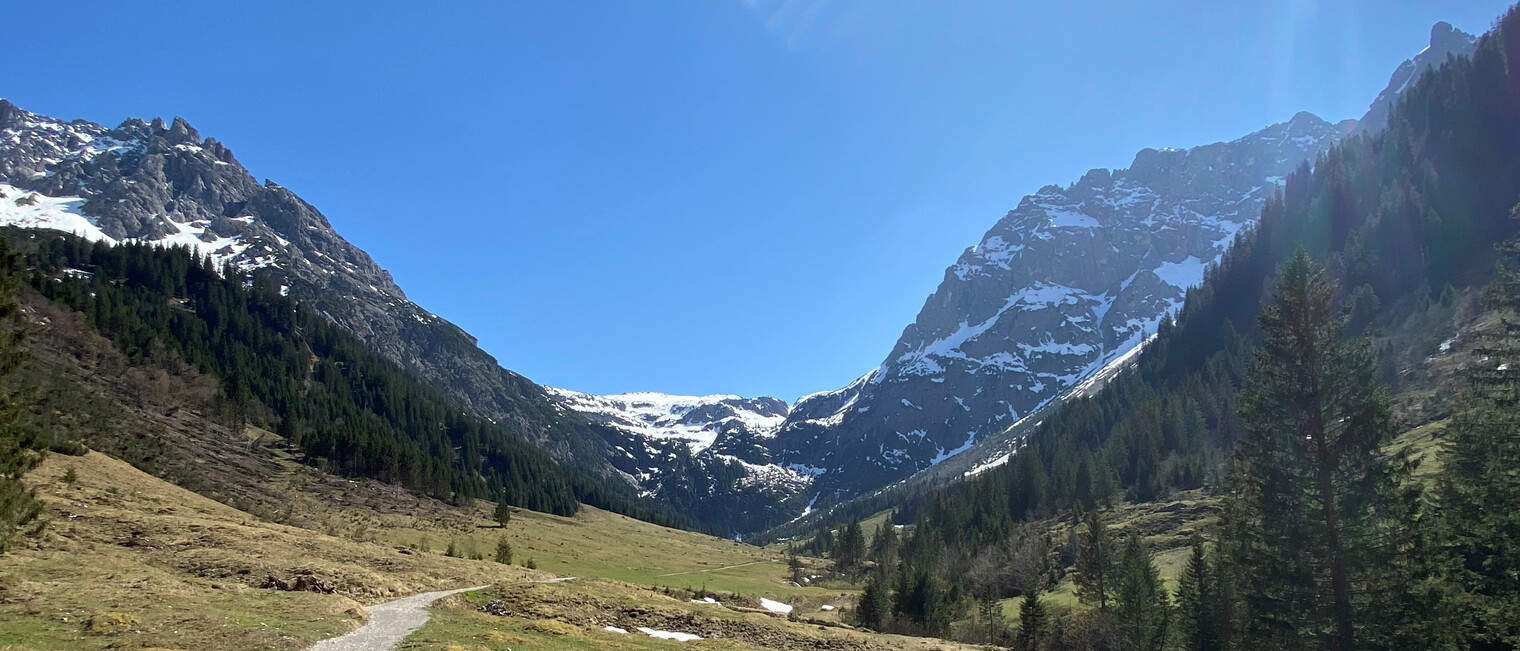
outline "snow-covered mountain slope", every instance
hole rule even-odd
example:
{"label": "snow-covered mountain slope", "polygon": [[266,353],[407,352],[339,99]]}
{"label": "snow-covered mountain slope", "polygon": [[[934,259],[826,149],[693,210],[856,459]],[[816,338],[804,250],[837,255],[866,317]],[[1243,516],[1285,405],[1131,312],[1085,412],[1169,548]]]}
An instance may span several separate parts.
{"label": "snow-covered mountain slope", "polygon": [[411,302],[388,274],[367,253],[343,239],[317,209],[274,182],[258,183],[223,144],[202,136],[181,117],[171,121],[128,119],[114,129],[82,120],[66,121],[31,113],[0,99],[0,221],[0,225],[57,229],[108,243],[127,241],[189,246],[215,260],[264,275],[363,339],[372,348],[452,395],[482,415],[503,422],[560,456],[613,472],[605,460],[609,447],[592,425],[577,416],[563,417],[537,385],[499,366],[466,332]]}
{"label": "snow-covered mountain slope", "polygon": [[773,397],[745,398],[730,395],[678,396],[655,393],[594,395],[549,387],[549,396],[565,409],[572,410],[626,438],[613,444],[611,462],[645,493],[679,506],[685,512],[695,514],[705,522],[742,533],[780,524],[802,508],[818,469],[802,464],[780,464],[772,456],[769,443],[790,412],[787,403]]}
{"label": "snow-covered mountain slope", "polygon": [[1235,141],[1190,149],[1142,149],[1128,169],[1091,171],[1069,187],[1048,186],[1025,198],[947,269],[942,282],[877,371],[843,390],[800,401],[777,436],[779,458],[827,468],[819,488],[851,494],[908,476],[1005,429],[1135,347],[1166,313],[1180,306],[1187,288],[1202,281],[1206,266],[1220,257],[1238,231],[1251,224],[1283,178],[1297,166],[1311,160],[1351,130],[1353,122],[1331,124],[1305,112]]}
{"label": "snow-covered mountain slope", "polygon": [[832,497],[853,495],[920,472],[962,451],[969,454],[957,465],[972,469],[1008,456],[1019,445],[1012,425],[1071,391],[1085,391],[1116,371],[1164,315],[1179,307],[1188,288],[1199,283],[1236,234],[1251,223],[1288,173],[1315,158],[1346,134],[1379,130],[1402,92],[1414,80],[1450,56],[1470,53],[1476,39],[1440,22],[1432,29],[1430,46],[1399,67],[1362,120],[1331,124],[1306,112],[1235,141],[1188,149],[1143,149],[1126,170],[1093,170],[1069,187],[1048,186],[1025,198],[946,271],[943,281],[879,367],[847,388],[800,400],[776,436],[776,456],[783,461],[802,460],[825,469],[815,489]]}
{"label": "snow-covered mountain slope", "polygon": [[653,439],[667,440],[672,439],[686,442],[693,452],[700,452],[712,446],[720,434],[741,428],[758,437],[771,437],[784,421],[789,411],[788,403],[771,397],[747,398],[732,395],[680,396],[645,392],[609,395],[594,395],[556,388],[546,388],[552,398],[562,405],[578,412],[593,420]]}
{"label": "snow-covered mountain slope", "polygon": [[[1386,126],[1389,112],[1405,90],[1422,75],[1454,56],[1467,56],[1476,46],[1476,37],[1456,29],[1446,22],[1440,22],[1432,27],[1429,45],[1412,58],[1405,61],[1400,65],[1364,115],[1356,124],[1353,133],[1371,135]],[[1023,432],[1010,430],[983,440],[964,454],[967,458],[951,466],[972,468],[968,473],[1008,460],[1021,444],[1020,438]],[[1090,375],[1060,398],[1091,396],[1109,379],[1125,368],[1139,350],[1138,346]]]}

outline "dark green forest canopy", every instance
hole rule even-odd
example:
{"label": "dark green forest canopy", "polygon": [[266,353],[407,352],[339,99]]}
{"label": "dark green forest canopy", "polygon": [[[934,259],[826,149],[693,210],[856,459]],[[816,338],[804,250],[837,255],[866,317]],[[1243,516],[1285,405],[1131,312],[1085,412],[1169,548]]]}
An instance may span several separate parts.
{"label": "dark green forest canopy", "polygon": [[692,519],[633,495],[630,487],[564,467],[505,426],[479,418],[437,390],[367,349],[359,339],[254,274],[250,277],[234,269],[218,269],[184,249],[124,243],[113,247],[54,232],[8,231],[8,240],[26,256],[28,282],[43,296],[76,311],[129,358],[145,363],[177,358],[220,380],[223,417],[271,428],[307,455],[309,462],[341,475],[371,477],[455,501],[476,498],[498,500],[533,510],[569,516],[582,502],[660,524],[696,529]]}

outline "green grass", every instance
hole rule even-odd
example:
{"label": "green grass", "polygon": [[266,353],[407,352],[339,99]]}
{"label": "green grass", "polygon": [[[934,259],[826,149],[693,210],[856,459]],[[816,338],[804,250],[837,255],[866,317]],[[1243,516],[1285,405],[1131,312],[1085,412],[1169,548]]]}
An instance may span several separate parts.
{"label": "green grass", "polygon": [[1419,463],[1414,474],[1416,478],[1429,481],[1437,475],[1442,467],[1439,455],[1442,436],[1449,420],[1441,420],[1418,427],[1401,434],[1388,445],[1389,450],[1407,449]]}
{"label": "green grass", "polygon": [[460,548],[489,554],[503,535],[513,547],[513,563],[522,564],[532,558],[538,569],[563,576],[607,578],[646,586],[684,588],[704,588],[716,591],[775,596],[825,594],[824,588],[791,586],[785,557],[781,553],[711,536],[662,527],[586,506],[573,518],[520,510],[516,511],[505,531],[481,519],[474,530],[443,532],[380,525],[374,530],[378,538],[397,545],[415,544],[425,536],[434,551],[443,550],[452,541]]}

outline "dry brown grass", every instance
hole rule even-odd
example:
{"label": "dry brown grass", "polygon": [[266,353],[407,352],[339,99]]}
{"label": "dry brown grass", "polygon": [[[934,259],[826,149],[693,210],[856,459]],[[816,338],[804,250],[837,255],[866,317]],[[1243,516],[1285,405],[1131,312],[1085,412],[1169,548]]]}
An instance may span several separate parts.
{"label": "dry brown grass", "polygon": [[[159,646],[190,649],[288,649],[349,630],[362,621],[361,603],[380,602],[411,593],[492,582],[521,583],[543,575],[518,567],[446,557],[435,553],[403,553],[393,546],[352,540],[268,522],[164,482],[104,455],[92,453],[79,458],[54,455],[27,477],[45,503],[50,521],[46,534],[0,560],[0,619],[16,625],[0,627],[0,649],[9,644],[45,649]],[[334,587],[337,593],[290,592],[261,588],[270,575],[288,580],[298,575],[311,575]],[[61,479],[71,467],[79,479],[71,485]]]}
{"label": "dry brown grass", "polygon": [[[978,647],[934,639],[880,634],[795,620],[753,609],[691,603],[684,595],[671,597],[654,590],[617,581],[602,579],[550,585],[500,586],[485,591],[452,597],[435,606],[433,620],[399,647],[405,651],[475,649],[527,651],[541,649],[633,650],[682,648],[724,650],[777,649],[793,650],[832,649],[840,651],[935,650],[969,651]],[[692,633],[703,637],[700,641],[680,643],[655,639],[636,631],[640,626],[658,630]],[[496,600],[513,616],[499,616],[480,611],[479,605]],[[609,625],[629,631],[626,635],[604,630]]]}

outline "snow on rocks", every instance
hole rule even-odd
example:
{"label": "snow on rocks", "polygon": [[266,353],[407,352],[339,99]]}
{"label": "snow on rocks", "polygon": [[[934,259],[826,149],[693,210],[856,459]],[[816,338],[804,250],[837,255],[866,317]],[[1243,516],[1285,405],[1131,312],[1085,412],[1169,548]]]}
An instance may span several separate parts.
{"label": "snow on rocks", "polygon": [[[105,233],[95,219],[84,214],[81,209],[87,199],[73,196],[54,197],[0,183],[0,225],[21,228],[53,230],[69,233],[91,242],[101,241],[114,246],[119,242]],[[129,239],[123,240],[167,247],[178,246],[189,248],[198,255],[211,256],[217,265],[238,259],[245,270],[264,266],[267,262],[241,260],[240,255],[249,248],[249,244],[242,242],[240,236],[223,237],[207,233],[207,223],[203,221],[182,223],[168,220],[169,224],[176,228],[176,232],[153,240]]]}
{"label": "snow on rocks", "polygon": [[603,630],[609,632],[620,634],[626,634],[629,632],[627,630],[614,626],[608,625],[610,626],[605,626]]}
{"label": "snow on rocks", "polygon": [[674,439],[686,442],[694,453],[710,447],[721,432],[730,427],[742,427],[762,436],[773,434],[788,416],[788,405],[781,400],[765,397],[749,399],[733,395],[685,396],[646,392],[605,395],[592,395],[564,389],[545,387],[551,397],[564,406],[596,420],[654,439]]}
{"label": "snow on rocks", "polygon": [[78,197],[51,197],[35,192],[26,191],[7,184],[0,183],[0,224],[22,228],[47,229],[72,233],[90,241],[104,241],[108,244],[115,244],[114,240],[106,235],[95,222],[80,210],[86,199]]}

